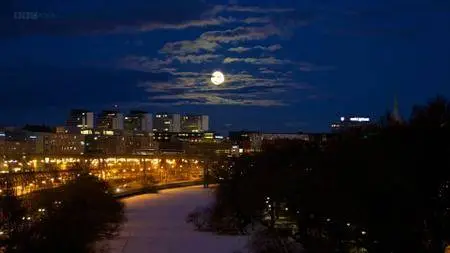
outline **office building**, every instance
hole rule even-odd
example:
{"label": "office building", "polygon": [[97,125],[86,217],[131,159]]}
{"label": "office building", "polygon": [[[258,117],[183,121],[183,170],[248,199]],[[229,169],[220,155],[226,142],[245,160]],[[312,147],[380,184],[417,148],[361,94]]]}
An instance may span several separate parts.
{"label": "office building", "polygon": [[36,145],[35,154],[46,155],[80,155],[84,154],[84,148],[85,136],[81,134],[57,133],[35,133],[34,135],[36,138]]}
{"label": "office building", "polygon": [[257,152],[261,150],[262,136],[263,135],[259,132],[251,131],[240,131],[236,132],[230,132],[229,134],[229,138],[231,142],[233,145],[234,149],[241,150],[241,154],[243,152],[247,153],[250,152]]}
{"label": "office building", "polygon": [[69,131],[73,131],[78,132],[83,129],[90,129],[94,128],[94,113],[86,110],[80,109],[75,109],[70,112],[68,120],[66,122],[66,126]]}
{"label": "office building", "polygon": [[222,142],[223,140],[223,136],[216,135],[214,132],[203,132],[199,133],[195,132],[177,132],[179,133],[171,132],[154,132],[153,135],[153,140],[159,142],[178,142],[201,143],[209,143]]}
{"label": "office building", "polygon": [[126,154],[134,154],[132,155],[141,154],[150,154],[156,152],[157,148],[158,148],[157,143],[153,141],[153,134],[151,133],[145,133],[141,134],[136,134],[123,136],[125,137]]}
{"label": "office building", "polygon": [[159,113],[158,113],[154,116],[153,121],[153,131],[156,132],[180,132],[181,129],[180,114]]}
{"label": "office building", "polygon": [[351,129],[364,127],[368,126],[372,124],[370,118],[366,117],[341,117],[339,122],[336,122],[331,125],[331,131],[334,132],[338,132],[345,131]]}
{"label": "office building", "polygon": [[99,129],[112,130],[123,130],[124,128],[124,115],[117,111],[113,111],[105,110],[99,115],[97,119],[97,123],[96,127]]}
{"label": "office building", "polygon": [[124,129],[128,131],[136,131],[151,132],[152,130],[152,121],[153,123],[152,115],[146,112],[140,111],[131,111],[124,119]]}
{"label": "office building", "polygon": [[266,141],[283,140],[294,140],[309,141],[310,139],[310,135],[301,133],[262,133],[262,141]]}
{"label": "office building", "polygon": [[106,155],[121,155],[126,153],[126,142],[124,136],[116,135],[109,135],[99,134],[95,133],[97,134],[86,135],[85,140],[85,154]]}
{"label": "office building", "polygon": [[205,115],[183,115],[181,121],[181,131],[184,132],[204,132],[209,131],[209,116]]}
{"label": "office building", "polygon": [[2,150],[2,155],[6,157],[17,158],[31,154],[35,154],[36,152],[37,135],[31,132],[18,128],[8,128],[0,132],[0,146],[1,144],[0,150]]}

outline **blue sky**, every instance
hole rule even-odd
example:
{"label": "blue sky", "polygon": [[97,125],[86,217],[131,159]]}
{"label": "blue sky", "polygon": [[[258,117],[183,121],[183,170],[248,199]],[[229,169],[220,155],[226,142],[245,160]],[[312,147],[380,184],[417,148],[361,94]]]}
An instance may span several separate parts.
{"label": "blue sky", "polygon": [[[290,132],[302,130],[315,132],[328,130],[330,122],[344,115],[356,115],[377,118],[393,105],[394,95],[398,97],[402,114],[408,118],[412,105],[424,102],[438,94],[450,97],[450,0],[388,0],[357,1],[317,0],[313,1],[275,0],[235,0],[229,1],[175,0],[155,1],[133,0],[76,0],[64,1],[4,0],[0,5],[0,84],[2,96],[0,100],[0,125],[14,125],[27,123],[59,125],[63,123],[70,108],[80,107],[98,111],[111,108],[116,103],[122,110],[141,109],[153,112],[209,113],[213,129],[221,131],[243,129]],[[225,74],[226,82],[218,87],[210,82],[211,73],[219,69]],[[36,15],[27,19],[21,12],[31,12]]]}

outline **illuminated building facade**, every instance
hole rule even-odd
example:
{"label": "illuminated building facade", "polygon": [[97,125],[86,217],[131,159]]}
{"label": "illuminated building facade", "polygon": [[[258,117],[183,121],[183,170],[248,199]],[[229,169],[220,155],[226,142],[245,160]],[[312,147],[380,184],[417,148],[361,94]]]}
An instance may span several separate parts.
{"label": "illuminated building facade", "polygon": [[229,138],[230,140],[233,144],[233,153],[237,153],[235,152],[242,153],[257,152],[261,150],[262,139],[262,135],[260,132],[246,131],[240,131],[236,132],[230,132],[229,134]]}
{"label": "illuminated building facade", "polygon": [[209,142],[191,143],[187,143],[185,149],[185,153],[189,155],[193,155],[206,156],[210,157],[218,155],[227,155],[231,153],[231,149],[232,147],[231,142],[227,141],[223,141],[221,142]]}
{"label": "illuminated building facade", "polygon": [[152,133],[134,134],[129,134],[117,131],[116,132],[106,131],[101,132],[97,130],[94,134],[90,134],[85,136],[85,145],[84,149],[86,154],[107,155],[132,155],[140,153],[144,153],[153,152],[157,149],[157,146],[153,139]]}
{"label": "illuminated building facade", "polygon": [[369,126],[372,124],[371,119],[367,117],[341,117],[339,122],[334,122],[336,123],[331,124],[331,131],[334,132],[340,132],[345,131],[351,129],[364,127]]}
{"label": "illuminated building facade", "polygon": [[2,155],[6,157],[18,157],[25,156],[29,154],[33,154],[36,153],[36,145],[38,137],[34,134],[30,132],[21,130],[23,129],[10,128],[4,131],[0,131],[0,148],[2,151]]}
{"label": "illuminated building facade", "polygon": [[[184,153],[189,148],[191,153],[199,153],[195,149],[211,151],[216,144],[227,142],[223,136],[216,135],[214,132],[206,131],[209,127],[209,120],[207,115],[187,115],[182,119],[179,114],[158,113],[154,116],[155,122],[152,128],[152,114],[140,111],[132,111],[125,117],[118,110],[104,111],[98,115],[94,126],[94,113],[86,110],[73,109],[65,126],[53,128],[41,126],[27,126],[23,128],[12,128],[0,129],[0,155],[6,158],[27,156],[31,155],[38,156],[61,156],[100,155],[141,155],[156,154],[163,150],[176,150]],[[184,128],[190,130],[186,132],[180,131],[183,123]],[[194,144],[206,144],[204,146]]]}
{"label": "illuminated building facade", "polygon": [[270,144],[285,140],[307,142],[312,142],[321,143],[326,142],[327,138],[327,134],[320,134],[298,133],[266,133],[251,131],[240,131],[236,132],[229,132],[229,141],[233,144],[232,151],[233,154],[257,152],[261,152],[263,144]]}
{"label": "illuminated building facade", "polygon": [[215,134],[214,132],[203,132],[199,133],[195,132],[154,132],[153,135],[153,140],[159,142],[173,142],[175,141],[195,143],[219,142],[223,140],[223,137]]}
{"label": "illuminated building facade", "polygon": [[183,115],[181,119],[181,131],[184,132],[191,132],[196,133],[209,131],[209,116],[205,115]]}
{"label": "illuminated building facade", "polygon": [[70,111],[69,117],[66,122],[66,127],[67,127],[69,131],[79,132],[82,129],[90,129],[94,128],[94,113],[86,110],[80,109],[75,109]]}
{"label": "illuminated building facade", "polygon": [[262,141],[282,140],[297,140],[308,141],[310,140],[310,136],[308,134],[296,133],[262,133],[261,138],[262,136]]}
{"label": "illuminated building facade", "polygon": [[141,154],[151,154],[156,152],[158,148],[157,142],[153,141],[153,137],[152,133],[146,133],[144,134],[139,134],[129,135],[125,136],[126,145],[126,151],[125,149],[126,154],[134,154],[132,155]]}
{"label": "illuminated building facade", "polygon": [[156,113],[153,119],[153,131],[156,132],[180,132],[181,130],[181,119],[180,114],[159,113]]}
{"label": "illuminated building facade", "polygon": [[93,134],[95,135],[86,135],[85,140],[85,153],[95,155],[114,155],[125,154],[126,147],[125,144],[125,137],[112,135],[99,135]]}
{"label": "illuminated building facade", "polygon": [[80,134],[58,133],[36,133],[37,140],[36,143],[36,150],[35,154],[48,155],[80,155],[84,154],[85,135]]}
{"label": "illuminated building facade", "polygon": [[101,113],[100,113],[97,119],[96,129],[119,130],[123,130],[124,128],[124,115],[117,111],[112,111],[106,110]]}
{"label": "illuminated building facade", "polygon": [[134,131],[151,132],[153,128],[152,127],[152,123],[153,121],[152,116],[153,115],[146,112],[140,111],[130,111],[130,113],[124,117],[124,129],[128,131]]}

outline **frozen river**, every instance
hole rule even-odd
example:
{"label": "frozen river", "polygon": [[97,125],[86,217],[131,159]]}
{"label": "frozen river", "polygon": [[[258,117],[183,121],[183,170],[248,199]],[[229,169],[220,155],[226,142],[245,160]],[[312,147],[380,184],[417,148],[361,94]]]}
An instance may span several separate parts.
{"label": "frozen river", "polygon": [[198,206],[203,206],[212,201],[212,190],[199,187],[188,187],[161,191],[159,194],[151,194],[141,195],[124,199],[126,206],[126,215],[128,219],[121,232],[119,237],[109,243],[110,247],[112,253],[139,253],[143,252],[160,253],[231,253],[239,249],[243,249],[247,241],[246,237],[220,236],[211,233],[199,232],[195,231],[192,225],[185,222],[185,219],[188,213]]}

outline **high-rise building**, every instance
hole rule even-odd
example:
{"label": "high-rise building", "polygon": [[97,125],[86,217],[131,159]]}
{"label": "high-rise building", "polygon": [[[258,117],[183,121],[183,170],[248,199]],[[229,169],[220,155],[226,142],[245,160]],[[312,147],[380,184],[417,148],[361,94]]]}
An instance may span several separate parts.
{"label": "high-rise building", "polygon": [[181,121],[181,131],[184,132],[204,132],[209,130],[209,116],[205,115],[183,115]]}
{"label": "high-rise building", "polygon": [[86,110],[80,109],[72,109],[70,113],[69,117],[66,123],[67,128],[71,131],[77,131],[83,129],[90,129],[94,128],[94,113]]}
{"label": "high-rise building", "polygon": [[180,132],[181,129],[180,114],[159,113],[158,113],[154,116],[153,121],[153,131],[158,132]]}
{"label": "high-rise building", "polygon": [[106,110],[101,113],[97,119],[97,127],[98,129],[117,130],[123,130],[124,128],[124,115],[117,111],[112,111]]}
{"label": "high-rise building", "polygon": [[131,111],[130,114],[125,117],[124,122],[124,126],[125,130],[132,131],[141,131],[148,132],[152,131],[152,124],[153,122],[152,115],[146,112],[140,111]]}

